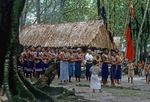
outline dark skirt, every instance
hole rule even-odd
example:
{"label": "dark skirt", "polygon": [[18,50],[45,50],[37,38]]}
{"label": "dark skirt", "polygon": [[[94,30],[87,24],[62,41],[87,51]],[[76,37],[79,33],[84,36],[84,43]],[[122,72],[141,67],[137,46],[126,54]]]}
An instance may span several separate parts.
{"label": "dark skirt", "polygon": [[90,67],[91,68],[92,67],[92,63],[86,63],[86,76],[91,77]]}
{"label": "dark skirt", "polygon": [[108,78],[109,73],[108,64],[107,63],[103,63],[102,66],[101,72],[102,78],[102,80],[107,80]]}
{"label": "dark skirt", "polygon": [[76,61],[75,64],[75,73],[74,71],[75,76],[80,77],[81,75],[81,61]]}
{"label": "dark skirt", "polygon": [[69,62],[68,66],[69,76],[73,76],[73,72],[74,74],[73,70],[75,66],[75,63],[73,62]]}
{"label": "dark skirt", "polygon": [[23,63],[22,68],[23,66],[23,72],[25,72],[26,67],[27,69],[28,62],[25,60]]}
{"label": "dark skirt", "polygon": [[44,71],[46,71],[49,67],[50,69],[51,62],[47,62],[49,63],[43,63]]}
{"label": "dark skirt", "polygon": [[59,78],[60,75],[60,61],[57,61],[57,66],[56,64],[57,68],[57,72]]}
{"label": "dark skirt", "polygon": [[34,66],[34,61],[27,61],[25,64],[25,65],[24,69],[25,73],[32,73],[34,69],[33,70]]}
{"label": "dark skirt", "polygon": [[119,80],[120,78],[121,80],[121,65],[116,65],[116,68],[115,79]]}
{"label": "dark skirt", "polygon": [[40,72],[41,74],[44,70],[44,65],[42,61],[41,61],[35,64],[35,72]]}
{"label": "dark skirt", "polygon": [[111,80],[115,78],[116,66],[117,65],[113,64],[110,69],[110,78]]}

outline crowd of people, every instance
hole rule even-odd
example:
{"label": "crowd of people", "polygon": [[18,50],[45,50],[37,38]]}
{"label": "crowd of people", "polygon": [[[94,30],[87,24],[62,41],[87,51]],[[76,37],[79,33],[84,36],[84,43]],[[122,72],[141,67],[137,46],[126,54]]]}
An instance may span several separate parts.
{"label": "crowd of people", "polygon": [[80,81],[81,71],[81,66],[83,58],[83,54],[81,53],[81,49],[69,49],[65,48],[61,49],[53,49],[41,47],[40,46],[36,47],[31,46],[29,47],[24,48],[24,50],[21,54],[18,59],[18,68],[22,70],[24,72],[24,76],[30,78],[35,77],[39,78],[51,65],[54,62],[58,63],[57,64],[57,72],[59,79],[60,77],[61,82],[67,82],[67,81],[71,82],[71,77],[74,76],[76,77],[76,80]]}
{"label": "crowd of people", "polygon": [[[22,70],[24,74],[25,77],[29,77],[30,78],[34,77],[38,78],[51,66],[52,62],[56,62],[57,64],[57,73],[59,80],[60,78],[61,83],[67,83],[72,81],[72,77],[75,77],[76,81],[80,81],[81,76],[82,72],[81,68],[85,66],[85,75],[87,80],[91,82],[91,86],[94,90],[93,86],[96,87],[95,85],[101,85],[96,83],[100,83],[99,75],[101,75],[101,81],[104,85],[108,83],[108,79],[110,76],[111,84],[111,85],[115,85],[120,84],[121,80],[122,72],[123,61],[124,62],[122,54],[117,50],[110,50],[106,49],[102,50],[98,50],[94,51],[89,49],[85,52],[83,52],[81,48],[74,49],[68,48],[55,49],[44,47],[39,46],[37,47],[29,46],[31,47],[25,47],[23,51],[20,55],[18,59],[18,68]],[[150,64],[145,64],[141,63],[141,62],[136,65],[132,61],[128,61],[124,60],[127,62],[126,64],[128,71],[128,81],[129,83],[131,78],[131,83],[133,83],[133,80],[135,68],[139,67],[138,68],[139,75],[141,75],[142,71],[144,70],[146,77],[146,82],[150,83],[149,82],[150,76]]]}
{"label": "crowd of people", "polygon": [[139,61],[137,64],[133,61],[123,61],[127,64],[123,65],[122,63],[122,67],[123,66],[127,69],[128,79],[128,83],[131,83],[129,82],[133,83],[133,79],[135,75],[135,74],[140,77],[145,77],[143,76],[147,77],[144,79],[146,79],[146,83],[149,83],[150,79],[150,63],[149,62]]}

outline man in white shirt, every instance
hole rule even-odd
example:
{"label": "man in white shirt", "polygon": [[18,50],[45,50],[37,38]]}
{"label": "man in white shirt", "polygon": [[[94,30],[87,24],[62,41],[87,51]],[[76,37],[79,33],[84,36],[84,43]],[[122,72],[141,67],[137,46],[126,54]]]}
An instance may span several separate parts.
{"label": "man in white shirt", "polygon": [[89,48],[85,56],[86,68],[86,79],[90,81],[91,74],[90,69],[92,66],[93,59],[94,59],[92,55],[92,52]]}

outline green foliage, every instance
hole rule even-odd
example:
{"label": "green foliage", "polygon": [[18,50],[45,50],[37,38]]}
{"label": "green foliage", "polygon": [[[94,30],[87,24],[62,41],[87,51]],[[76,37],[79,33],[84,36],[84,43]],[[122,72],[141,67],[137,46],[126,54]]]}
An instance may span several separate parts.
{"label": "green foliage", "polygon": [[[98,19],[98,15],[97,0],[41,0],[41,14],[41,23],[47,23],[52,24],[59,23],[74,22],[81,21],[96,20]],[[100,7],[102,7],[102,2],[104,2],[105,10],[106,8],[106,13],[108,21],[108,30],[110,30],[112,32],[113,36],[123,36],[125,39],[125,33],[127,25],[129,22],[129,14],[130,0],[100,0]],[[132,24],[133,30],[134,30],[132,34],[135,43],[139,30],[139,28],[143,18],[141,17],[143,16],[141,7],[143,7],[143,10],[145,10],[145,8],[147,0],[133,0],[134,2],[134,6],[135,16],[138,22],[138,26],[135,20]],[[36,15],[35,0],[27,0],[28,4],[26,8],[27,14],[27,20],[26,24],[31,24],[36,23]],[[147,31],[148,27],[147,29],[147,26],[145,22],[143,29],[141,40],[142,47],[146,40],[146,46],[149,42],[149,35],[150,35]],[[150,16],[148,22],[150,23]],[[148,9],[149,11],[150,13],[150,9]]]}
{"label": "green foliage", "polygon": [[[57,23],[70,22],[81,21],[88,20],[97,19],[97,9],[96,2],[95,2],[92,0],[64,0],[64,4],[63,5],[61,4],[63,0],[41,0],[41,18],[41,23]],[[25,8],[27,12],[27,20],[26,24],[31,24],[36,22],[36,15],[35,2],[32,2],[32,0],[27,0],[28,3],[26,3],[27,7]]]}
{"label": "green foliage", "polygon": [[[54,23],[73,22],[78,21],[93,20],[98,19],[97,6],[97,0],[41,0],[41,17],[42,23]],[[104,0],[104,5],[106,10],[108,21],[109,25],[110,24],[109,28],[116,36],[119,35],[123,35],[124,37],[125,29],[125,24],[127,24],[129,20],[129,12],[130,0],[126,1],[127,0]],[[28,12],[27,19],[29,20],[25,23],[30,24],[35,23],[36,19],[35,12],[35,2],[34,2],[31,0],[27,0],[28,4],[27,8],[26,8]],[[138,18],[139,23],[141,23],[142,17],[141,8],[141,4],[144,8],[146,4],[146,0],[138,1],[139,0],[134,0],[134,7],[137,20]],[[65,4],[61,5],[62,2],[60,1],[64,1],[64,3]],[[103,1],[101,0],[100,0],[101,2]]]}
{"label": "green foliage", "polygon": [[81,21],[93,19],[96,19],[97,15],[97,10],[96,3],[93,3],[93,6],[90,2],[90,0],[68,0],[67,2],[66,0],[64,7],[64,11],[63,15],[64,17],[64,21],[70,22]]}
{"label": "green foliage", "polygon": [[122,35],[120,36],[124,35],[124,31],[126,22],[127,17],[128,19],[129,13],[129,1],[123,0],[112,0],[114,1],[110,0],[107,0],[107,2],[104,0],[105,1],[104,3],[106,10],[108,20],[109,26],[110,31],[114,33],[114,36],[118,36]]}

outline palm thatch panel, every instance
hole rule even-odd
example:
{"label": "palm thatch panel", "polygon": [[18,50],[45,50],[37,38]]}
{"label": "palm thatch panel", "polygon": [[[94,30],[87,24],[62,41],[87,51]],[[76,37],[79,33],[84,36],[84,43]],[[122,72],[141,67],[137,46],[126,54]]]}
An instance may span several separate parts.
{"label": "palm thatch panel", "polygon": [[113,49],[114,45],[111,41],[110,42],[109,36],[102,21],[101,20],[97,20],[95,21],[81,22],[69,23],[52,25],[44,24],[33,25],[26,27],[20,32],[19,39],[21,44],[25,46],[31,46],[29,45],[35,46],[42,45],[40,46],[47,47],[80,47],[84,46],[100,48],[106,48]]}

